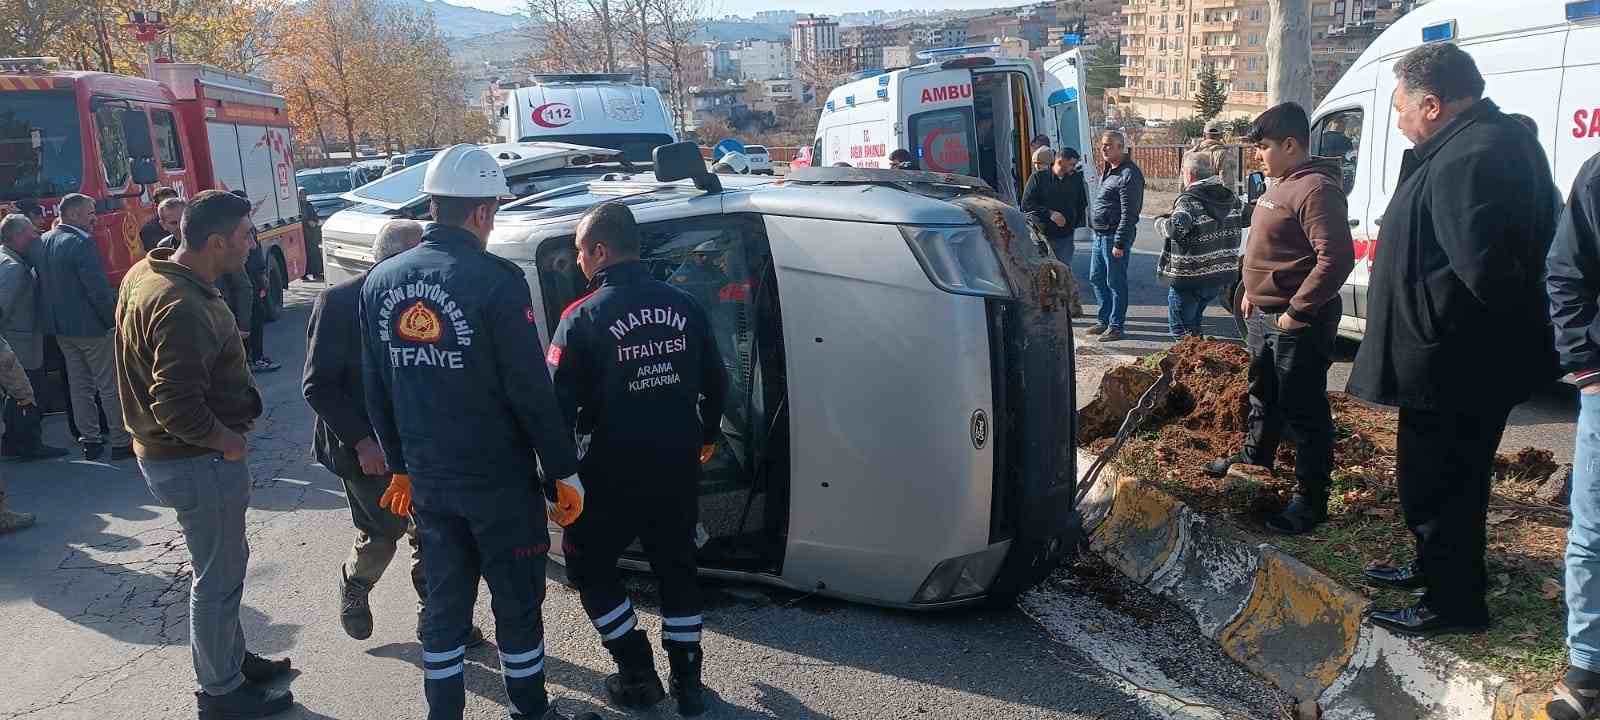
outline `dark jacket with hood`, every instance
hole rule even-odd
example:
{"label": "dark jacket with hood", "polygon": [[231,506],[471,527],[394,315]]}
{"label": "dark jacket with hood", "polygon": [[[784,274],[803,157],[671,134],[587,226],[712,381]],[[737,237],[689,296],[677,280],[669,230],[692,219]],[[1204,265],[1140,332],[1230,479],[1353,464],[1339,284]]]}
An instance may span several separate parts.
{"label": "dark jacket with hood", "polygon": [[1264,312],[1284,312],[1300,322],[1312,322],[1327,303],[1335,299],[1354,265],[1354,249],[1348,221],[1348,210],[1338,160],[1314,157],[1274,183],[1257,202],[1251,218],[1250,233],[1242,265],[1243,288],[1249,301]]}
{"label": "dark jacket with hood", "polygon": [[1166,243],[1157,267],[1158,277],[1178,290],[1219,286],[1232,280],[1238,268],[1242,221],[1242,202],[1220,177],[1214,176],[1189,185],[1177,198],[1171,213],[1157,218],[1155,227]]}
{"label": "dark jacket with hood", "polygon": [[1562,369],[1573,374],[1573,379],[1580,387],[1600,381],[1600,153],[1585,162],[1575,180],[1547,260],[1547,286],[1557,349]]}
{"label": "dark jacket with hood", "polygon": [[1347,390],[1368,401],[1411,408],[1472,413],[1499,413],[1527,399],[1533,388],[1552,382],[1558,374],[1543,274],[1555,229],[1551,183],[1534,181],[1552,174],[1538,140],[1486,98],[1465,111],[1421,145],[1405,152],[1394,194],[1384,215],[1368,292],[1366,330]]}

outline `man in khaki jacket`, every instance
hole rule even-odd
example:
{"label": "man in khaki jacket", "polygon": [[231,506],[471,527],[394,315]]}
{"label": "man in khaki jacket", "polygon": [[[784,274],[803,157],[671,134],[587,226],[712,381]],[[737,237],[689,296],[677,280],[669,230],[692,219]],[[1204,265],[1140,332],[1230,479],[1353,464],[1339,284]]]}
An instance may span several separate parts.
{"label": "man in khaki jacket", "polygon": [[123,420],[133,436],[134,451],[153,496],[176,512],[191,558],[190,641],[199,690],[196,694],[200,717],[255,718],[282,712],[293,704],[292,694],[264,684],[289,672],[289,660],[270,661],[247,651],[239,614],[249,552],[244,530],[251,485],[245,437],[262,411],[262,401],[250,371],[234,317],[216,287],[217,278],[241,268],[250,246],[249,202],[221,191],[205,191],[194,197],[181,222],[179,248],[159,248],[131,268],[123,280],[116,306],[116,359]]}

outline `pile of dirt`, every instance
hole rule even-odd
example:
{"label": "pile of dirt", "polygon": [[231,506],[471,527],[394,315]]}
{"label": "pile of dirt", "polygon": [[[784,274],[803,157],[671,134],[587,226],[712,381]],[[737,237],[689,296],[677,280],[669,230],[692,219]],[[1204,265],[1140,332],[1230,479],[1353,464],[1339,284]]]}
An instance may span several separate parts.
{"label": "pile of dirt", "polygon": [[[1211,478],[1200,469],[1206,462],[1241,450],[1248,416],[1248,352],[1233,343],[1187,338],[1159,357],[1109,370],[1100,395],[1080,416],[1080,444],[1097,453],[1109,445],[1127,412],[1164,369],[1172,371],[1174,381],[1147,421],[1118,454],[1124,470],[1155,483],[1199,511],[1231,519],[1248,532],[1263,532],[1261,521],[1284,506],[1294,491],[1294,447],[1287,433],[1271,471],[1238,467],[1225,478]],[[1507,674],[1539,682],[1562,663],[1560,623],[1549,621],[1559,614],[1561,567],[1568,519],[1564,505],[1570,485],[1571,466],[1557,466],[1549,450],[1526,448],[1497,456],[1488,527],[1488,555],[1494,587],[1490,591],[1491,612],[1500,620],[1490,635],[1464,639],[1452,647]],[[1314,533],[1296,538],[1271,538],[1274,543],[1363,593],[1376,594],[1360,582],[1360,569],[1373,562],[1408,562],[1413,544],[1399,508],[1396,480],[1396,412],[1368,405],[1343,393],[1328,393],[1336,428],[1335,464],[1329,523]],[[1414,601],[1414,597],[1375,598],[1392,603]]]}

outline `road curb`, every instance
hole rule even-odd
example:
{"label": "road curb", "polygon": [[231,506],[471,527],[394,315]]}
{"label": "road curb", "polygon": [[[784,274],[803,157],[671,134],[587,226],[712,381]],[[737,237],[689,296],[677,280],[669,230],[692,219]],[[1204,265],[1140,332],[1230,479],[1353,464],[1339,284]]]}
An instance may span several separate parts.
{"label": "road curb", "polygon": [[[1546,720],[1543,692],[1523,692],[1512,682],[1427,641],[1398,636],[1364,621],[1370,605],[1365,598],[1268,543],[1256,544],[1225,525],[1216,523],[1155,486],[1119,472],[1113,463],[1085,499],[1081,511],[1091,550],[1131,579],[1183,608],[1231,658],[1303,702],[1314,701],[1325,720]],[[1080,450],[1077,467],[1085,471],[1095,459]]]}

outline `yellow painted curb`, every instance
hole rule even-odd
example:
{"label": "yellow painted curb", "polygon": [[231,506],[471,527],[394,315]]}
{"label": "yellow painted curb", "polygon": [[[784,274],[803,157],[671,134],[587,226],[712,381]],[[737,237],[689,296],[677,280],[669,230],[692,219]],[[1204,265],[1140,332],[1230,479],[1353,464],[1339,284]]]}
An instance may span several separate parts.
{"label": "yellow painted curb", "polygon": [[1269,677],[1275,684],[1301,699],[1316,698],[1339,678],[1356,649],[1367,601],[1316,571],[1275,548],[1263,545],[1253,592],[1239,616],[1221,631],[1217,642],[1231,657]]}
{"label": "yellow painted curb", "polygon": [[1167,494],[1147,486],[1135,479],[1119,476],[1117,489],[1110,513],[1095,531],[1091,546],[1093,550],[1125,575],[1142,584],[1148,581],[1155,572],[1165,564],[1178,549],[1183,505]]}
{"label": "yellow painted curb", "polygon": [[1550,720],[1544,709],[1550,693],[1539,693],[1531,692],[1518,694],[1515,690],[1508,687],[1497,697],[1493,716],[1493,720]]}

